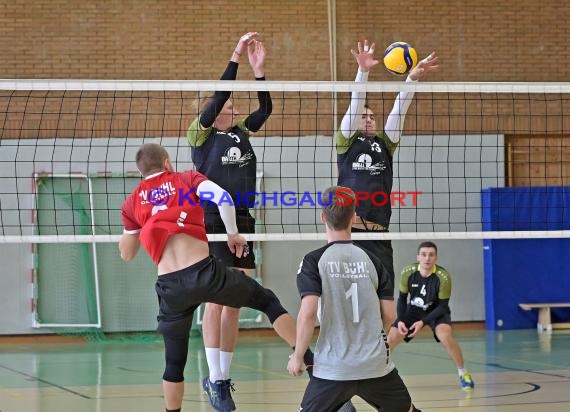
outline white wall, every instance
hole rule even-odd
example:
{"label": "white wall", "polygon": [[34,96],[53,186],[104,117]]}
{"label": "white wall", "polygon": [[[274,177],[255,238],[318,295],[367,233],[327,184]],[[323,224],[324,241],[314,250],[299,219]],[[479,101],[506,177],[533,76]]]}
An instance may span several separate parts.
{"label": "white wall", "polygon": [[[394,190],[408,191],[421,190],[418,207],[394,208],[391,231],[453,231],[480,230],[480,191],[482,187],[504,186],[503,136],[405,136],[396,154]],[[143,139],[124,139],[26,140],[26,147],[20,142],[1,139],[0,145],[0,235],[32,234],[32,201],[31,188],[33,172],[46,171],[53,173],[79,172],[94,174],[103,171],[122,173],[135,171],[133,156]],[[263,168],[265,191],[321,191],[335,181],[336,165],[330,137],[274,138],[254,138],[259,168]],[[440,261],[453,275],[453,291],[451,303],[453,318],[460,321],[484,320],[482,240],[454,241],[438,241]],[[38,332],[31,327],[31,296],[30,275],[33,264],[30,245],[0,244],[0,261],[4,262],[0,282],[0,334],[25,334]],[[273,289],[292,313],[297,314],[299,302],[295,284],[295,275],[302,256],[310,250],[321,246],[322,242],[268,242],[263,244],[263,285]],[[282,208],[266,211],[266,223],[274,223],[267,232],[277,232],[284,229],[278,223],[285,222],[285,232],[309,232],[322,231],[317,220],[318,210]],[[190,168],[190,149],[183,138],[144,139],[144,142],[161,142],[167,146],[178,170]],[[419,236],[417,241],[393,241],[396,271],[414,260],[417,244],[424,239]],[[130,283],[123,285],[126,295],[137,277],[130,273],[134,270],[126,265],[112,266],[114,270],[101,274],[104,282],[121,275],[128,277]],[[152,293],[147,293],[148,309],[139,328],[154,329],[156,301]],[[121,328],[124,322],[113,318],[119,315],[104,308],[104,319],[111,329]],[[153,265],[144,261],[150,273],[140,277],[142,283],[137,288],[152,288]]]}

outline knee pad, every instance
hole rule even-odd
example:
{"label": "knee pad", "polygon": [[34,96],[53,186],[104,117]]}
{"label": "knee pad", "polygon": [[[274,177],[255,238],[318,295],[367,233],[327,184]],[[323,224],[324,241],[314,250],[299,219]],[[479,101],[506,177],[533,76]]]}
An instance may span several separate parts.
{"label": "knee pad", "polygon": [[165,356],[166,364],[163,379],[166,381],[176,383],[184,381],[184,369],[186,364],[188,353],[188,343],[189,339],[188,337],[180,338],[174,338],[166,336],[163,336],[165,345]]}
{"label": "knee pad", "polygon": [[179,365],[181,364],[167,362],[163,376],[163,380],[174,383],[183,382],[184,380],[184,370],[185,364]]}
{"label": "knee pad", "polygon": [[277,296],[269,289],[265,288],[261,288],[260,293],[257,294],[255,298],[256,303],[259,309],[268,316],[270,323],[273,324],[276,319],[288,312],[281,304]]}

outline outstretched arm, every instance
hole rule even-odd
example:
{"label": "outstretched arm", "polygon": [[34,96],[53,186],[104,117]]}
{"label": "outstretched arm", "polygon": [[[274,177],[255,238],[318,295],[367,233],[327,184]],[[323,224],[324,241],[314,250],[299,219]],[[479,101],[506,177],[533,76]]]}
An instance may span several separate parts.
{"label": "outstretched arm", "polygon": [[[406,92],[402,91],[398,95],[395,100],[393,108],[388,116],[384,130],[387,135],[393,143],[399,143],[404,127],[405,116],[414,96],[414,92]],[[429,73],[438,69],[439,67],[437,64],[438,57],[434,51],[428,56],[419,62],[417,66],[412,70],[406,80],[406,82],[412,82],[417,81]]]}
{"label": "outstretched arm", "polygon": [[[366,97],[366,92],[354,91],[351,94],[351,98],[349,106],[341,122],[340,130],[344,139],[349,139],[358,129],[360,118],[363,114]],[[367,82],[369,70],[377,64],[379,60],[375,60],[373,55],[375,44],[369,45],[366,39],[364,43],[358,42],[357,47],[357,51],[351,49],[351,53],[355,58],[359,65],[356,77],[354,82],[362,83]]]}
{"label": "outstretched arm", "polygon": [[[270,94],[268,91],[257,91],[259,105],[258,109],[250,114],[245,120],[245,125],[247,129],[253,132],[258,131],[269,117],[272,112],[272,102]],[[252,68],[256,80],[261,81],[265,80],[264,69],[264,65],[266,54],[264,45],[261,41],[253,40],[249,43],[248,52],[249,61]]]}
{"label": "outstretched arm", "polygon": [[295,351],[290,357],[288,364],[288,370],[291,375],[298,376],[302,374],[304,362],[304,355],[309,347],[312,337],[314,331],[315,323],[317,316],[318,302],[319,296],[313,295],[307,295],[302,298],[300,310],[297,319]]}
{"label": "outstretched arm", "polygon": [[[236,80],[239,61],[242,54],[246,52],[250,43],[258,37],[258,32],[250,32],[243,35],[238,42],[233,52],[227,67],[220,80]],[[200,114],[200,125],[203,129],[211,127],[224,105],[231,95],[231,91],[216,91],[212,99]]]}
{"label": "outstretched arm", "polygon": [[205,180],[197,186],[197,193],[201,200],[208,200],[218,205],[220,216],[225,226],[228,237],[228,246],[232,252],[236,254],[237,258],[247,255],[248,251],[246,247],[247,243],[246,239],[239,234],[236,221],[235,207],[231,201],[231,197],[228,192],[215,183],[209,180]]}

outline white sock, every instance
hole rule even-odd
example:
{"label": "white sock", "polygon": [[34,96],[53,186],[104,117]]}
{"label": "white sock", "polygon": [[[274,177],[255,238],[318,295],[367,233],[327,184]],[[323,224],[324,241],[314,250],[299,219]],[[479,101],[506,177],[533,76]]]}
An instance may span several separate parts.
{"label": "white sock", "polygon": [[457,368],[459,376],[461,377],[468,371],[465,368]]}
{"label": "white sock", "polygon": [[224,380],[226,380],[230,378],[230,368],[233,356],[233,352],[228,352],[220,351],[220,368],[223,381]]}
{"label": "white sock", "polygon": [[222,380],[222,374],[220,368],[220,348],[205,348],[205,350],[209,371],[209,380],[213,383],[218,380]]}

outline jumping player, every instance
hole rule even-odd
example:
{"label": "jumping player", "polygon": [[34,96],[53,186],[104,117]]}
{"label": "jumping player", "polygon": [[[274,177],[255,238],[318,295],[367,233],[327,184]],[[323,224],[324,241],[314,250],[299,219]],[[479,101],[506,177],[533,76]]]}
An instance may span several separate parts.
{"label": "jumping player", "polygon": [[[208,101],[188,129],[188,140],[192,150],[192,159],[197,170],[228,191],[235,203],[237,226],[240,233],[255,233],[255,220],[251,215],[249,210],[255,199],[244,197],[246,193],[254,193],[256,186],[256,156],[250,141],[250,133],[259,131],[272,112],[272,101],[269,92],[263,91],[258,92],[259,107],[247,116],[242,118],[230,99],[231,92],[217,91]],[[210,398],[219,396],[210,385],[219,380],[224,381],[226,386],[232,385],[230,378],[230,367],[237,341],[239,326],[239,309],[207,302],[205,309],[202,330],[209,372],[208,380],[204,380],[203,385]],[[264,67],[266,53],[264,45],[259,39],[259,32],[250,32],[243,35],[235,47],[221,80],[236,80],[240,57],[247,56],[256,80],[261,81],[265,80]],[[210,251],[223,265],[241,269],[251,277],[256,267],[252,241],[247,243],[248,254],[241,256],[232,253],[225,242],[209,242]],[[225,227],[217,205],[205,203],[205,223],[207,233],[214,234],[225,233]]]}
{"label": "jumping player", "polygon": [[[204,212],[199,200],[201,196],[219,203],[220,215],[226,228],[229,249],[239,257],[247,254],[246,241],[239,233],[236,224],[234,207],[226,202],[219,202],[227,193],[216,184],[197,171],[174,172],[167,151],[159,144],[143,144],[136,153],[136,164],[144,179],[122,204],[124,232],[119,241],[119,248],[122,259],[128,261],[134,259],[141,244],[158,268],[158,277],[155,288],[159,301],[158,330],[164,338],[166,367],[163,376],[163,390],[167,412],[180,412],[184,391],[184,369],[186,365],[190,330],[194,312],[201,303],[208,302],[239,308],[245,306],[264,312],[279,335],[292,347],[295,343],[295,323],[283,307],[274,293],[240,271],[226,267],[210,256],[204,224]],[[220,395],[214,409],[223,412],[233,410],[228,400],[229,389],[222,380],[211,384]]]}
{"label": "jumping player", "polygon": [[[391,205],[390,198],[393,181],[393,155],[400,141],[404,127],[405,116],[414,96],[413,92],[402,91],[397,96],[383,129],[378,130],[374,112],[366,103],[366,92],[354,91],[351,95],[349,107],[341,122],[340,128],[335,134],[338,170],[339,170],[338,185],[348,187],[357,192],[381,192],[388,196],[384,206],[375,206],[370,199],[360,201],[356,209],[357,219],[352,225],[352,232],[388,232],[391,215]],[[375,46],[366,42],[357,44],[357,51],[350,50],[359,65],[355,81],[359,83],[367,82],[370,69],[378,64],[373,55]],[[355,240],[354,242],[370,250],[380,259],[394,280],[393,253],[391,240]],[[407,77],[406,82],[416,82],[428,74],[438,69],[438,56],[434,52],[419,62]]]}

